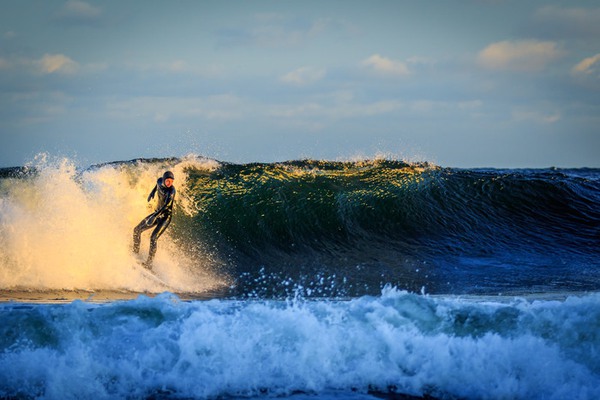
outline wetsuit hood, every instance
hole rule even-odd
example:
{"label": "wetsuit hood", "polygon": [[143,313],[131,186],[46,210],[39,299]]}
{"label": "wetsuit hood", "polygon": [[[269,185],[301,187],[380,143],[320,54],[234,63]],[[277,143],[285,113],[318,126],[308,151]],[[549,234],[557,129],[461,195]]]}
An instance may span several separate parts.
{"label": "wetsuit hood", "polygon": [[169,171],[166,171],[163,175],[163,181],[165,181],[167,179],[175,179],[173,172]]}

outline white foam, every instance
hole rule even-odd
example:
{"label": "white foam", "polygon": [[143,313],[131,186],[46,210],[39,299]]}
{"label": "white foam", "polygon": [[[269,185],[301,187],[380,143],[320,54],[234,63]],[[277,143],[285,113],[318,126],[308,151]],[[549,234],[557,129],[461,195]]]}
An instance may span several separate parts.
{"label": "white foam", "polygon": [[305,393],[367,393],[370,388],[386,392],[390,386],[403,393],[454,398],[533,399],[595,399],[600,397],[600,364],[597,353],[599,348],[600,294],[571,298],[563,302],[542,302],[483,303],[451,298],[433,298],[388,290],[379,298],[366,297],[344,302],[319,301],[301,302],[217,301],[183,303],[172,297],[144,298],[129,302],[100,305],[78,303],[20,309],[11,305],[1,306],[6,328],[0,328],[1,334],[19,324],[18,338],[0,348],[0,365],[12,367],[0,369],[0,394],[14,394],[18,389],[30,395],[42,394],[49,398],[109,398],[146,397],[161,392],[184,398],[215,398],[221,396],[290,395],[298,391]]}
{"label": "white foam", "polygon": [[[145,278],[133,268],[140,261],[131,254],[132,230],[151,210],[152,204],[148,204],[146,199],[156,180],[167,168],[173,170],[177,178],[176,212],[194,213],[194,204],[185,192],[186,168],[190,166],[210,169],[215,168],[216,161],[187,157],[173,164],[161,163],[111,164],[87,170],[79,174],[73,162],[66,159],[50,160],[46,157],[38,157],[34,166],[40,172],[35,176],[25,179],[5,179],[0,182],[0,288],[89,290],[106,289],[141,291],[163,291],[163,287]],[[175,290],[192,292],[204,290],[221,283],[218,278],[212,278],[203,272],[203,266],[208,260],[193,259],[180,252],[168,231],[160,238],[155,265],[156,271],[171,284]],[[148,254],[149,231],[142,236],[142,254]]]}

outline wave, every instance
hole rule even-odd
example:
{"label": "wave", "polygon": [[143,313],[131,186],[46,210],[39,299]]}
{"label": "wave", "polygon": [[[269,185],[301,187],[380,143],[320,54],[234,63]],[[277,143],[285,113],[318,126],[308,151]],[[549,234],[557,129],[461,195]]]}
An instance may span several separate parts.
{"label": "wave", "polygon": [[[145,203],[148,193],[166,166],[171,167],[171,160],[108,164],[80,170],[70,160],[41,157],[33,165],[22,168],[3,170],[0,182],[0,248],[0,281],[3,289],[40,291],[51,290],[106,290],[144,292],[160,292],[165,289],[134,268],[141,262],[131,252],[132,228],[150,212],[151,204]],[[227,278],[212,274],[209,268],[198,268],[211,265],[210,255],[195,254],[193,258],[179,250],[176,237],[166,236],[160,243],[161,250],[157,256],[155,270],[167,277],[174,291],[183,292],[203,292],[227,285]],[[179,212],[185,212],[186,196],[179,197]],[[178,161],[173,169],[177,172],[186,167],[186,161]],[[142,246],[143,253],[148,251],[147,237]],[[193,162],[212,164],[212,161],[189,160]]]}
{"label": "wave", "polygon": [[233,164],[192,156],[184,158],[144,159],[101,164],[78,171],[68,160],[39,162],[36,166],[1,171],[0,246],[5,249],[0,270],[4,287],[152,290],[147,284],[138,285],[139,277],[125,276],[132,259],[129,250],[131,230],[147,213],[145,198],[155,180],[166,169],[174,170],[179,195],[172,225],[159,243],[157,266],[182,292],[201,291],[220,287],[236,295],[263,297],[286,297],[300,291],[309,296],[355,296],[378,293],[386,283],[413,291],[425,290],[430,293],[509,293],[599,289],[600,283],[598,264],[600,233],[600,169],[552,169],[516,170],[444,168],[427,163],[410,163],[386,159],[340,162],[320,160],[301,160],[276,163]]}
{"label": "wave", "polygon": [[284,289],[290,278],[314,291],[343,289],[345,293],[375,292],[388,282],[417,292],[424,286],[431,292],[497,291],[528,290],[538,285],[538,290],[599,288],[597,275],[586,273],[597,268],[600,218],[599,207],[600,183],[598,170],[462,170],[390,160],[339,162],[305,160],[270,164],[223,165],[212,171],[189,171],[188,184],[199,212],[194,218],[194,232],[200,231],[223,254],[231,254],[232,264],[246,266],[247,280],[237,283],[266,296]]}
{"label": "wave", "polygon": [[358,298],[350,301],[239,301],[225,300],[182,302],[172,295],[105,304],[73,303],[65,305],[0,304],[3,322],[0,326],[0,364],[11,368],[0,368],[0,397],[37,398],[174,398],[255,398],[274,397],[336,399],[411,398],[418,395],[424,398],[596,399],[600,394],[600,364],[598,360],[600,311],[598,294],[568,298],[563,301],[528,301],[519,299],[506,302],[450,297],[421,296],[387,288],[379,296]]}

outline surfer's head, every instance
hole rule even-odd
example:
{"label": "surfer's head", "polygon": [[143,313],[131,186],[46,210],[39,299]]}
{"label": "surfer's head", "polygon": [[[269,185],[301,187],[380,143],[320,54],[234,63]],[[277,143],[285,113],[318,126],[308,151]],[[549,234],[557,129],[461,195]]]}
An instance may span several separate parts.
{"label": "surfer's head", "polygon": [[174,174],[170,171],[166,171],[163,175],[163,182],[164,186],[168,187],[168,188],[172,186],[173,184],[174,178]]}

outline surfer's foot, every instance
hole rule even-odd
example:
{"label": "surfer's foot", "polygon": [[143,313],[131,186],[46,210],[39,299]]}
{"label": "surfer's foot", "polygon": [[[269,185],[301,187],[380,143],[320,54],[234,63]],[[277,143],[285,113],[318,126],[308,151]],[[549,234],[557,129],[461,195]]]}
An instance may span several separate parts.
{"label": "surfer's foot", "polygon": [[150,261],[144,261],[146,262],[142,262],[142,266],[147,269],[150,270],[152,270],[152,262]]}

